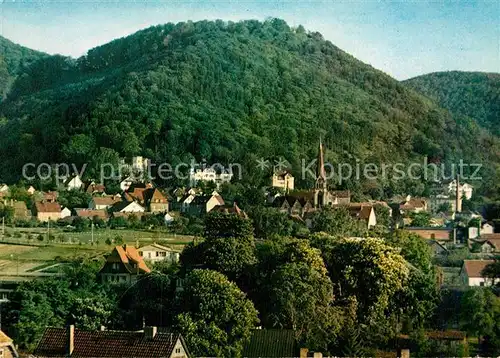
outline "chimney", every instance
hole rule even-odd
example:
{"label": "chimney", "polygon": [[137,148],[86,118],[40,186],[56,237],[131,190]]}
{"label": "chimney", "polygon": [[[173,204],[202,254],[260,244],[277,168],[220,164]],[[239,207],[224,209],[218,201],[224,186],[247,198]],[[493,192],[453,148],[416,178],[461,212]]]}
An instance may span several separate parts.
{"label": "chimney", "polygon": [[308,352],[308,348],[300,348],[300,358],[307,358]]}
{"label": "chimney", "polygon": [[74,337],[75,327],[74,325],[70,325],[68,328],[67,345],[68,356],[72,356],[74,349]]}
{"label": "chimney", "polygon": [[156,335],[157,331],[157,327],[155,326],[149,326],[144,328],[144,334],[146,339],[154,339],[154,338]]}

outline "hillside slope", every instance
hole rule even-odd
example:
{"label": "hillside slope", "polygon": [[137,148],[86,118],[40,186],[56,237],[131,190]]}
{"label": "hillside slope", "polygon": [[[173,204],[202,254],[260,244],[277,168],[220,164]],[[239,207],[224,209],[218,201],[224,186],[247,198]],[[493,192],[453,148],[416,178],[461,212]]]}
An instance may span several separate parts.
{"label": "hillside slope", "polygon": [[18,74],[24,72],[29,65],[35,61],[46,55],[44,54],[13,43],[0,35],[0,101],[1,101],[9,87],[12,83]]}
{"label": "hillside slope", "polygon": [[468,116],[474,119],[483,126],[491,130],[498,135],[500,134],[500,74],[494,73],[468,72],[450,71],[452,72],[441,72],[433,73],[413,78],[403,82],[416,90],[434,99],[443,107],[448,109],[454,113]]}
{"label": "hillside slope", "polygon": [[[246,178],[261,175],[255,168],[255,159],[285,157],[300,178],[300,160],[314,160],[319,136],[323,137],[328,149],[326,159],[334,163],[349,161],[394,163],[421,160],[425,155],[434,161],[451,162],[461,158],[477,162],[498,163],[498,141],[465,116],[455,116],[387,75],[357,60],[323,39],[319,33],[308,33],[302,27],[290,28],[284,21],[273,19],[265,22],[249,21],[234,23],[201,21],[155,26],[89,51],[87,55],[76,60],[59,56],[45,57],[26,70],[14,83],[6,101],[0,105],[0,115],[8,119],[0,125],[0,176],[6,180],[18,178],[25,162],[50,162],[91,163],[95,168],[103,161],[116,161],[118,156],[143,154],[159,162],[167,161],[174,164],[191,159],[244,164]],[[401,190],[401,183],[382,182],[379,189]]]}

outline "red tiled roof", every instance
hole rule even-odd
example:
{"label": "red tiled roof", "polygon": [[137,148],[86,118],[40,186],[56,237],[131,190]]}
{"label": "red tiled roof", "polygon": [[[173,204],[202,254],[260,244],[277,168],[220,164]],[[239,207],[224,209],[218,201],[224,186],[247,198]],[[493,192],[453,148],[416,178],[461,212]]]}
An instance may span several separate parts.
{"label": "red tiled roof", "polygon": [[[180,339],[186,349],[185,343],[179,333],[171,333],[159,331],[155,334],[154,338],[149,338],[144,332],[138,331],[88,331],[75,329],[74,334],[74,349],[71,357],[110,357],[114,358],[129,357],[143,358],[162,357],[170,357],[177,341]],[[67,357],[68,328],[56,328],[48,327],[45,331],[37,347],[34,352],[34,356],[53,357]]]}
{"label": "red tiled roof", "polygon": [[126,245],[120,246],[116,246],[110,256],[108,256],[106,261],[111,263],[119,261],[123,263],[127,268],[131,264],[136,264],[139,269],[143,272],[148,273],[152,271],[147,267],[143,259],[138,253],[134,246]]}
{"label": "red tiled roof", "polygon": [[490,234],[482,234],[480,237],[480,238],[485,240],[496,239],[500,239],[500,233],[494,233]]}
{"label": "red tiled roof", "polygon": [[154,188],[148,188],[144,194],[145,199],[149,202],[152,203],[168,203],[168,199],[158,189]]}
{"label": "red tiled roof", "polygon": [[148,191],[152,189],[153,188],[147,187],[134,187],[133,189],[131,188],[126,194],[134,200],[140,202],[138,203],[143,203],[146,201],[147,193]]}
{"label": "red tiled roof", "polygon": [[59,203],[55,202],[37,202],[35,203],[36,211],[37,213],[46,212],[61,212],[61,207]]}
{"label": "red tiled roof", "polygon": [[248,215],[242,210],[237,206],[236,202],[234,202],[233,205],[228,206],[224,205],[217,206],[214,210],[220,212],[228,214],[235,214],[243,218],[248,218]]}
{"label": "red tiled roof", "polygon": [[464,268],[466,273],[468,277],[475,277],[477,278],[482,277],[481,273],[484,268],[488,265],[495,262],[493,261],[495,260],[464,260],[463,268]]}
{"label": "red tiled roof", "polygon": [[83,209],[75,209],[77,217],[88,218],[93,218],[97,216],[99,218],[104,220],[107,219],[107,214],[105,210],[101,210]]}
{"label": "red tiled roof", "polygon": [[426,204],[426,201],[423,199],[416,198],[412,198],[408,201],[406,201],[400,204],[400,209],[407,210],[411,210],[419,208],[425,208]]}
{"label": "red tiled roof", "polygon": [[138,212],[113,212],[112,215],[115,218],[122,217],[126,219],[131,218],[129,217],[134,216],[139,219],[146,215],[150,215],[150,213]]}
{"label": "red tiled roof", "polygon": [[352,216],[354,216],[359,219],[368,220],[373,209],[374,208],[370,205],[362,203],[350,203],[348,207],[348,210]]}
{"label": "red tiled roof", "polygon": [[104,193],[105,191],[105,186],[101,184],[91,184],[87,186],[86,192],[90,194],[95,193]]}
{"label": "red tiled roof", "polygon": [[121,201],[121,198],[118,196],[101,196],[103,197],[95,196],[97,197],[93,197],[92,199],[95,205],[102,205],[111,206],[116,203]]}

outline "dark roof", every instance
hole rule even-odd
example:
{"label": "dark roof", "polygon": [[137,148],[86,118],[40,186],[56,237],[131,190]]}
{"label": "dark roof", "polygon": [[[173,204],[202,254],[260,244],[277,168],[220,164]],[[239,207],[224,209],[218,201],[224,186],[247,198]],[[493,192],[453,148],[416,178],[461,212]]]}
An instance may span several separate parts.
{"label": "dark roof", "polygon": [[294,357],[298,356],[297,352],[297,348],[294,331],[292,330],[266,329],[254,329],[252,333],[250,340],[244,347],[242,356],[250,358],[251,357]]}
{"label": "dark roof", "polygon": [[[88,331],[75,329],[74,334],[74,349],[71,357],[133,357],[135,358],[170,357],[178,339],[180,339],[185,347],[184,341],[179,333],[169,333],[158,330],[154,338],[149,338],[141,331]],[[67,357],[67,351],[68,329],[47,327],[37,347],[34,352],[34,355],[40,357]]]}
{"label": "dark roof", "polygon": [[219,204],[220,205],[224,205],[224,201],[222,197],[219,195],[205,195],[201,196],[196,196],[193,200],[191,204],[196,206],[197,205],[206,205],[206,203],[214,197],[218,200]]}

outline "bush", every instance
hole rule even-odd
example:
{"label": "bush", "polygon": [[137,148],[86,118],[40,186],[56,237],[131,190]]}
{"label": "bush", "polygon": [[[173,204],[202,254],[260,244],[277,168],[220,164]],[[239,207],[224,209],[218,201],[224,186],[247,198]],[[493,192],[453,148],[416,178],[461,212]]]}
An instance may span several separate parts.
{"label": "bush", "polygon": [[44,236],[41,234],[40,233],[37,237],[37,240],[41,242],[45,241],[44,240]]}

